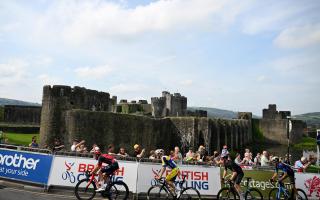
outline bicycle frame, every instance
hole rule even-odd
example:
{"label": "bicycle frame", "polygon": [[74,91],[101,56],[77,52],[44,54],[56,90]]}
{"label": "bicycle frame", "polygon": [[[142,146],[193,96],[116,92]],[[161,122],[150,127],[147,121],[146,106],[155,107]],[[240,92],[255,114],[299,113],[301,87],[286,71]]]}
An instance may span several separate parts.
{"label": "bicycle frame", "polygon": [[[89,179],[88,183],[86,187],[87,190],[88,188],[93,181],[96,185],[98,184],[98,180],[94,177],[98,175],[99,174],[91,174],[91,175],[90,177],[89,171],[84,172],[86,173],[85,176]],[[108,185],[111,181],[112,183],[112,179],[114,175],[114,174],[110,174],[109,176],[109,180]]]}
{"label": "bicycle frame", "polygon": [[[169,190],[169,193],[173,196],[175,195],[171,193],[173,192],[169,189],[169,187],[167,181],[166,182],[165,178],[160,178],[162,179],[157,180],[159,179],[156,179],[158,183],[162,184],[161,189],[161,191],[164,187],[168,192]],[[185,182],[186,175],[185,177],[184,175],[182,181],[177,181],[174,183],[178,183],[179,186],[181,190],[183,189],[183,185]]]}

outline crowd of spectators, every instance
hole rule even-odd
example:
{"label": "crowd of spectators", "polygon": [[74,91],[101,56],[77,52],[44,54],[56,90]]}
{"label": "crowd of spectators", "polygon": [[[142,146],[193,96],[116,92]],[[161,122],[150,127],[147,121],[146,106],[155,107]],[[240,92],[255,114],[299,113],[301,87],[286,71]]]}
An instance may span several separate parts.
{"label": "crowd of spectators", "polygon": [[[265,167],[272,166],[271,160],[274,155],[273,155],[266,151],[259,152],[254,156],[250,149],[246,148],[242,154],[239,152],[229,152],[227,145],[224,145],[220,152],[216,150],[210,155],[204,146],[200,145],[196,150],[189,148],[186,154],[182,154],[179,147],[177,146],[172,150],[166,153],[179,165],[183,163],[204,163],[210,165],[219,165],[220,157],[221,154],[224,155],[228,154],[232,156],[235,163],[241,166],[258,166]],[[112,144],[108,144],[106,153],[124,158],[129,157],[133,157],[138,159],[147,158],[154,160],[160,159],[159,155],[161,151],[165,151],[162,149],[157,149],[151,150],[148,155],[145,149],[139,144],[133,145],[133,154],[129,155],[124,147],[120,147],[118,152],[115,151],[115,146]],[[72,144],[70,151],[80,153],[93,153],[95,148],[99,148],[97,144],[93,144],[90,152],[86,146],[86,140],[77,140],[75,139]],[[306,170],[316,159],[311,157],[308,160],[306,157],[302,157],[293,163],[295,168],[298,172],[302,172]],[[51,149],[54,151],[68,151],[63,144],[60,139],[56,138]],[[39,148],[35,135],[28,147],[35,148]],[[280,157],[283,163],[291,164],[287,161],[291,159],[291,155],[286,155],[282,158]]]}

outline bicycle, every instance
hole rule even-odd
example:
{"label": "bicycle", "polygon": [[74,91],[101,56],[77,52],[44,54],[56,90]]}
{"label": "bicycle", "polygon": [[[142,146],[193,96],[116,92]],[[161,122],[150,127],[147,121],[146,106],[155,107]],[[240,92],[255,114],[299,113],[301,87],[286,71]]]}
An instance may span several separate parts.
{"label": "bicycle", "polygon": [[[78,200],[90,200],[94,198],[97,192],[96,193],[97,188],[97,184],[99,184],[98,180],[95,178],[96,174],[91,174],[87,171],[85,174],[86,178],[83,179],[79,181],[75,187],[75,196],[76,196]],[[107,197],[111,200],[116,199],[124,199],[122,200],[128,199],[129,194],[129,190],[127,185],[122,181],[115,181],[113,180],[114,176],[114,174],[110,174],[108,180],[106,189],[104,191],[100,192],[103,197]]]}
{"label": "bicycle", "polygon": [[161,199],[169,199],[170,195],[174,200],[181,199],[201,199],[200,193],[197,189],[190,187],[185,187],[183,186],[186,181],[185,180],[186,176],[184,176],[182,180],[183,181],[178,181],[174,184],[179,186],[180,190],[178,195],[174,194],[169,188],[168,184],[165,179],[166,178],[157,179],[153,179],[155,180],[157,184],[153,186],[150,187],[147,193],[147,198],[148,200]]}
{"label": "bicycle", "polygon": [[[293,199],[293,188],[291,192],[284,186],[288,185],[292,185],[289,183],[285,184],[279,181],[278,182],[278,186],[274,185],[270,180],[270,182],[274,187],[269,193],[269,200],[282,200]],[[306,193],[303,190],[299,188],[297,188],[296,199],[301,200],[308,200]]]}
{"label": "bicycle", "polygon": [[[227,186],[221,189],[220,189],[217,195],[217,199],[221,199],[225,200],[234,199],[234,200],[238,198],[238,199],[240,198],[238,193],[234,186],[234,184],[231,180],[227,180],[223,183]],[[246,200],[250,199],[251,200],[255,200],[255,199],[259,200],[263,200],[263,196],[261,192],[257,189],[255,188],[251,188],[249,185],[249,183],[252,178],[250,177],[246,177],[247,179],[246,185],[245,196],[244,194]]]}

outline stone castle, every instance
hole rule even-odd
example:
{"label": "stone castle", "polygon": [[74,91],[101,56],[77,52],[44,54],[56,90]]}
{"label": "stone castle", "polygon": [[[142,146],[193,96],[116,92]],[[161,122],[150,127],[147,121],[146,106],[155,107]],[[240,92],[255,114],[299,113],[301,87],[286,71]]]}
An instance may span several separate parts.
{"label": "stone castle", "polygon": [[[243,149],[243,146],[252,142],[254,137],[253,128],[253,122],[258,126],[267,142],[287,144],[287,132],[289,111],[277,111],[276,105],[271,104],[268,109],[263,109],[263,119],[252,119],[251,112],[238,112],[238,119],[222,119],[208,118],[206,111],[197,110],[193,112],[187,110],[187,98],[178,93],[173,94],[163,91],[161,97],[152,97],[150,105],[147,100],[129,101],[123,99],[118,102],[116,96],[111,97],[109,93],[78,87],[56,85],[52,86],[43,86],[43,92],[42,107],[5,106],[5,122],[14,123],[40,124],[40,145],[52,145],[55,138],[60,138],[68,147],[74,139],[85,139],[88,146],[96,143],[103,148],[112,143],[118,147],[122,146],[130,150],[135,143],[140,143],[148,150],[158,148],[172,149],[176,145],[180,146],[184,152],[191,147],[205,146],[209,152],[221,149],[225,143],[233,150]],[[291,120],[292,128],[290,135],[290,142],[295,144],[302,136],[305,123],[298,120]]]}
{"label": "stone castle", "polygon": [[306,128],[306,125],[304,121],[291,119],[290,120],[291,115],[291,111],[277,111],[277,106],[274,104],[270,104],[268,108],[269,109],[263,109],[263,114],[262,112],[263,117],[259,121],[259,127],[262,132],[263,132],[263,136],[270,142],[274,143],[278,143],[286,145],[288,143],[288,139],[287,134],[289,127],[288,122],[289,124],[291,121],[292,128],[291,132],[289,134],[289,139],[290,143],[295,143],[299,141],[302,137],[304,132],[304,128]]}
{"label": "stone castle", "polygon": [[[40,141],[41,145],[52,144],[54,138],[60,138],[66,145],[70,145],[75,138],[80,139],[85,139],[88,145],[95,143],[102,147],[106,147],[110,143],[132,149],[132,144],[139,143],[149,150],[159,148],[171,149],[176,145],[181,146],[184,151],[191,147],[195,148],[204,144],[209,151],[219,149],[225,144],[229,145],[231,149],[238,149],[244,145],[252,141],[251,113],[245,113],[241,115],[239,119],[228,120],[224,119],[212,119],[205,117],[191,116],[187,116],[187,98],[177,93],[173,95],[167,92],[163,92],[160,98],[152,98],[150,106],[146,100],[140,100],[139,102],[122,100],[118,103],[114,95],[111,99],[109,93],[100,92],[79,87],[60,86],[57,85],[53,86],[44,86],[41,117],[40,136]],[[204,115],[204,113],[192,113],[198,115]]]}

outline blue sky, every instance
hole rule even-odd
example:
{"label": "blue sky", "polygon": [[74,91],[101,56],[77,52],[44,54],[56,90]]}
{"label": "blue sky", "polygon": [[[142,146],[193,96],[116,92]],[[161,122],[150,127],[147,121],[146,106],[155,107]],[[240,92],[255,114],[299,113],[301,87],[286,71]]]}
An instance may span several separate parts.
{"label": "blue sky", "polygon": [[261,110],[271,103],[276,103],[279,110],[290,110],[295,114],[320,111],[320,67],[320,1],[316,0],[273,0],[265,1],[243,0],[161,0],[157,1],[139,0],[117,0],[48,1],[44,0],[32,1],[0,1],[0,97],[11,98],[41,103],[43,85],[50,84],[81,86],[107,92],[118,97],[118,99],[139,100],[161,95],[161,91],[179,92],[188,97],[188,106],[205,106],[240,111],[249,111],[261,116]]}

